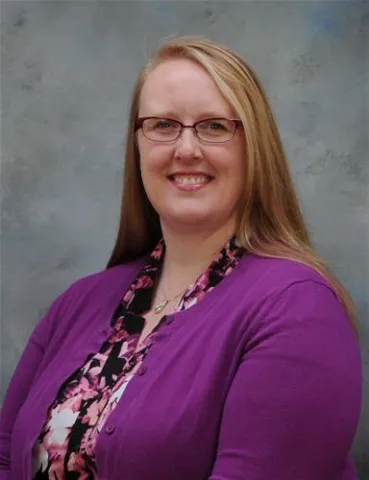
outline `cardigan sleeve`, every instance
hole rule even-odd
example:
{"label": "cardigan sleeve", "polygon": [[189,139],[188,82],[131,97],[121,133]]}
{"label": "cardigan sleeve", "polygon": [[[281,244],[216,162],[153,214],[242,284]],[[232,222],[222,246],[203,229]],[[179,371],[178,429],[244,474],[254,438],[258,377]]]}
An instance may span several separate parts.
{"label": "cardigan sleeve", "polygon": [[357,427],[361,400],[361,362],[357,339],[343,307],[333,292],[325,284],[308,280],[293,284],[280,294],[253,332],[244,350],[242,358],[226,399],[220,429],[217,453],[210,480],[325,480],[335,478],[345,478],[345,469],[353,468],[346,460]]}
{"label": "cardigan sleeve", "polygon": [[37,324],[30,337],[24,350],[9,384],[0,414],[0,480],[11,480],[11,442],[13,426],[19,411],[23,404],[28,394],[37,371],[42,361],[44,354],[51,332],[55,320],[60,313],[60,309],[65,299],[68,289],[55,300],[49,308],[47,312]]}

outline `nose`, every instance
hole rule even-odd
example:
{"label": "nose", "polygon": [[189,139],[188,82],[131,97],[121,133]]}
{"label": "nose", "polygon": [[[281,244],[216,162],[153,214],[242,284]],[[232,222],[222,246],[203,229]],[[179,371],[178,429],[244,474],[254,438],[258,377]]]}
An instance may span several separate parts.
{"label": "nose", "polygon": [[177,140],[175,146],[175,156],[183,159],[187,159],[200,158],[201,156],[201,151],[199,139],[197,137],[193,128],[183,128],[180,136]]}

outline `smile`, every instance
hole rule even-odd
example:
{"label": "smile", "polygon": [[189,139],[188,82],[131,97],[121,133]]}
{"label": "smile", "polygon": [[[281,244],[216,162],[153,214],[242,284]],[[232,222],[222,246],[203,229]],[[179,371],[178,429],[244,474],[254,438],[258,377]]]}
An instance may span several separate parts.
{"label": "smile", "polygon": [[202,175],[195,176],[187,175],[175,175],[171,178],[177,183],[185,185],[197,185],[206,183],[210,180],[208,176]]}
{"label": "smile", "polygon": [[212,179],[209,175],[201,174],[176,174],[168,176],[170,181],[177,187],[182,190],[188,190],[186,191],[196,190],[200,189],[208,184]]}

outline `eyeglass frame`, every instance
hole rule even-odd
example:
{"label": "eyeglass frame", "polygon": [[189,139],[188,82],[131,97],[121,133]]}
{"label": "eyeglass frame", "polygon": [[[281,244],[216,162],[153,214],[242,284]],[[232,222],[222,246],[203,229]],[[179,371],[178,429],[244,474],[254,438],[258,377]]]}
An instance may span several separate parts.
{"label": "eyeglass frame", "polygon": [[[225,143],[233,139],[239,126],[242,125],[242,121],[239,119],[227,118],[225,117],[207,118],[198,121],[191,125],[185,125],[178,120],[166,117],[146,116],[148,117],[137,117],[135,124],[135,132],[141,128],[144,135],[147,139],[154,142],[163,143],[168,143],[173,142],[178,139],[181,135],[184,128],[189,128],[193,129],[196,136],[200,142],[212,144],[220,144]],[[210,141],[204,140],[200,138],[196,129],[196,126],[201,123],[208,121],[215,121],[218,120],[225,120],[234,122],[234,130],[231,137],[229,139],[222,141]],[[148,137],[145,133],[143,126],[144,121],[149,119],[168,120],[174,122],[180,125],[181,127],[178,134],[174,139],[170,140],[154,140]]]}

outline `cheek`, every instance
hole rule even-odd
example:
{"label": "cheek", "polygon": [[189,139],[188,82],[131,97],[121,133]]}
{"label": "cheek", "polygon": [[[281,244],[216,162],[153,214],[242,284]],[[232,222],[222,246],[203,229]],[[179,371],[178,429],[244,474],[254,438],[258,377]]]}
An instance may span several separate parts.
{"label": "cheek", "polygon": [[142,182],[147,196],[155,209],[163,192],[163,183],[166,179],[166,169],[165,165],[169,162],[164,162],[165,156],[165,152],[160,152],[160,149],[145,146],[140,148],[140,169]]}
{"label": "cheek", "polygon": [[140,167],[142,174],[149,173],[152,175],[161,173],[162,174],[168,164],[169,153],[165,147],[160,146],[143,145],[139,145],[139,149]]}
{"label": "cheek", "polygon": [[228,180],[234,182],[236,185],[243,181],[245,174],[245,167],[246,161],[245,156],[245,152],[241,145],[236,145],[233,147],[226,151],[224,151],[222,156],[218,157],[218,170],[222,172]]}
{"label": "cheek", "polygon": [[244,183],[246,169],[245,168],[245,163],[244,152],[240,147],[240,149],[229,151],[226,157],[227,161],[223,163],[224,182],[223,186],[225,190],[224,195],[231,201],[238,201],[242,194]]}

